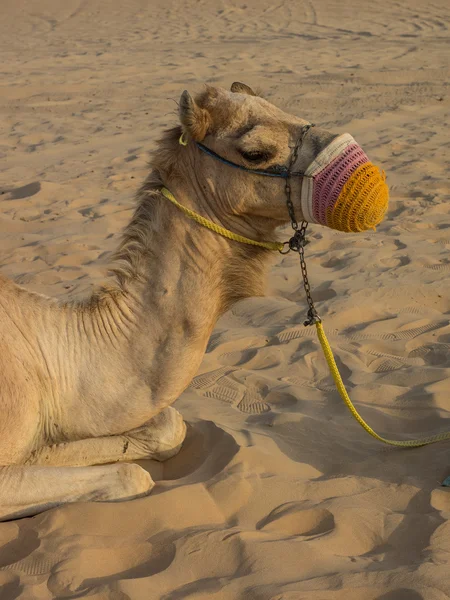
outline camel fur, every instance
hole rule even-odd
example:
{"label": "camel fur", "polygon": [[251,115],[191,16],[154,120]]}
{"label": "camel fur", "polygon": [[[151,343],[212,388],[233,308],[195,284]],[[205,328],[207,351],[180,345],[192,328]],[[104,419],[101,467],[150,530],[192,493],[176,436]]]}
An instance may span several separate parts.
{"label": "camel fur", "polygon": [[[264,294],[264,274],[271,253],[265,249],[241,245],[210,232],[187,218],[160,193],[161,186],[167,187],[181,203],[238,234],[258,240],[274,239],[276,228],[288,222],[284,181],[255,175],[226,166],[199,151],[193,141],[200,141],[222,156],[250,168],[264,169],[276,164],[287,164],[305,121],[280,110],[241,84],[233,84],[231,92],[209,86],[194,100],[187,91],[180,98],[180,125],[165,134],[152,157],[150,174],[138,192],[136,209],[114,257],[110,283],[82,302],[62,302],[27,291],[1,276],[0,284],[0,520],[30,515],[67,502],[132,499],[149,493],[154,484],[148,472],[130,461],[145,458],[164,460],[179,452],[187,429],[180,414],[171,406],[192,380],[202,360],[210,334],[219,316],[242,298]],[[303,144],[294,169],[304,169],[334,136],[315,127]],[[297,218],[301,220],[300,197],[301,178],[291,182]],[[189,143],[184,148],[178,141],[182,132]]]}

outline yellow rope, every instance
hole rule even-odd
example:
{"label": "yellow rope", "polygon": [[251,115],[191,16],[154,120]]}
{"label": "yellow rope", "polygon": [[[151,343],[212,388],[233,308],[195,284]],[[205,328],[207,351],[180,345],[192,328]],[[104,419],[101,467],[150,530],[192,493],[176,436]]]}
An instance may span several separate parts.
{"label": "yellow rope", "polygon": [[377,434],[363,419],[359,414],[353,404],[347,392],[335,361],[334,356],[328,341],[321,322],[317,322],[316,327],[319,340],[329,368],[341,397],[349,409],[353,416],[364,429],[373,437],[382,442],[393,446],[402,447],[417,447],[426,445],[445,440],[450,439],[450,432],[445,432],[431,436],[415,440],[399,441],[386,439]]}
{"label": "yellow rope", "polygon": [[162,194],[190,218],[194,220],[204,227],[224,237],[242,243],[261,247],[275,251],[280,251],[284,249],[284,244],[279,242],[264,242],[256,241],[234,233],[212,222],[190,209],[180,204],[169,190],[163,187],[161,190]]}

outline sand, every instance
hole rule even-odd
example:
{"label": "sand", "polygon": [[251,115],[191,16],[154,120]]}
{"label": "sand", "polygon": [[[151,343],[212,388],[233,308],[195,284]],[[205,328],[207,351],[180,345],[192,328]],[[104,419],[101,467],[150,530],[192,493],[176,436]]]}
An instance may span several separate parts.
{"label": "sand", "polygon": [[[392,198],[388,217],[376,234],[345,235],[313,225],[307,255],[314,295],[351,396],[365,418],[379,433],[400,439],[450,429],[450,268],[449,31],[450,5],[444,0],[377,1],[199,0],[127,0],[2,0],[0,123],[0,271],[31,289],[59,297],[80,297],[103,279],[109,255],[131,213],[135,191],[145,175],[147,154],[162,130],[176,120],[176,102],[184,88],[195,91],[206,81],[227,87],[237,79],[264,90],[267,98],[287,110],[338,132],[350,131],[373,159],[387,170]],[[267,297],[241,302],[217,324],[197,378],[176,403],[189,425],[189,436],[181,454],[163,465],[146,463],[158,485],[150,497],[126,503],[68,505],[31,518],[0,524],[0,600],[67,598],[126,600],[443,600],[450,597],[450,490],[439,485],[450,472],[450,443],[414,450],[392,450],[369,437],[350,417],[334,389],[313,330],[302,328],[305,306],[296,256],[279,257],[270,273]]]}

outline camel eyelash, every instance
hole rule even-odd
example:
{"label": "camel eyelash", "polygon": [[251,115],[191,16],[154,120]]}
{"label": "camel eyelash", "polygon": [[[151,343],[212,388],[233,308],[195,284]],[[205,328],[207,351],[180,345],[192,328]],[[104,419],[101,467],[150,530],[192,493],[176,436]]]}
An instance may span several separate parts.
{"label": "camel eyelash", "polygon": [[267,162],[272,156],[270,152],[257,150],[249,151],[239,150],[241,155],[246,161],[255,163],[258,162]]}

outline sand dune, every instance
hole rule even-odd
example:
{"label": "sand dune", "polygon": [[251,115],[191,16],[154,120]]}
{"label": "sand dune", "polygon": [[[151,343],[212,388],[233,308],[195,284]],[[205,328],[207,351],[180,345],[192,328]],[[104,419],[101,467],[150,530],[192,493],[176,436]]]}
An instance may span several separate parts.
{"label": "sand dune", "polygon": [[[165,1],[2,0],[0,108],[0,240],[1,272],[34,290],[56,296],[80,297],[103,279],[109,255],[131,213],[134,193],[147,171],[147,153],[162,130],[176,119],[176,102],[185,87],[195,92],[206,81],[226,86],[239,79],[264,90],[268,99],[289,111],[340,132],[349,131],[387,172],[392,198],[389,215],[377,232],[355,236],[311,226],[307,255],[314,295],[350,394],[367,421],[382,434],[400,439],[450,429],[450,189],[449,2],[369,2],[234,0]],[[371,438],[352,420],[334,389],[313,330],[304,328],[305,304],[296,256],[278,258],[270,274],[268,296],[240,303],[217,324],[200,371],[176,405],[190,425],[184,451],[164,465],[143,461],[158,484],[150,497],[116,504],[75,504],[34,517],[0,524],[0,599],[90,598],[100,600],[443,600],[450,597],[450,491],[438,485],[450,472],[449,443],[413,450],[390,450]]]}

